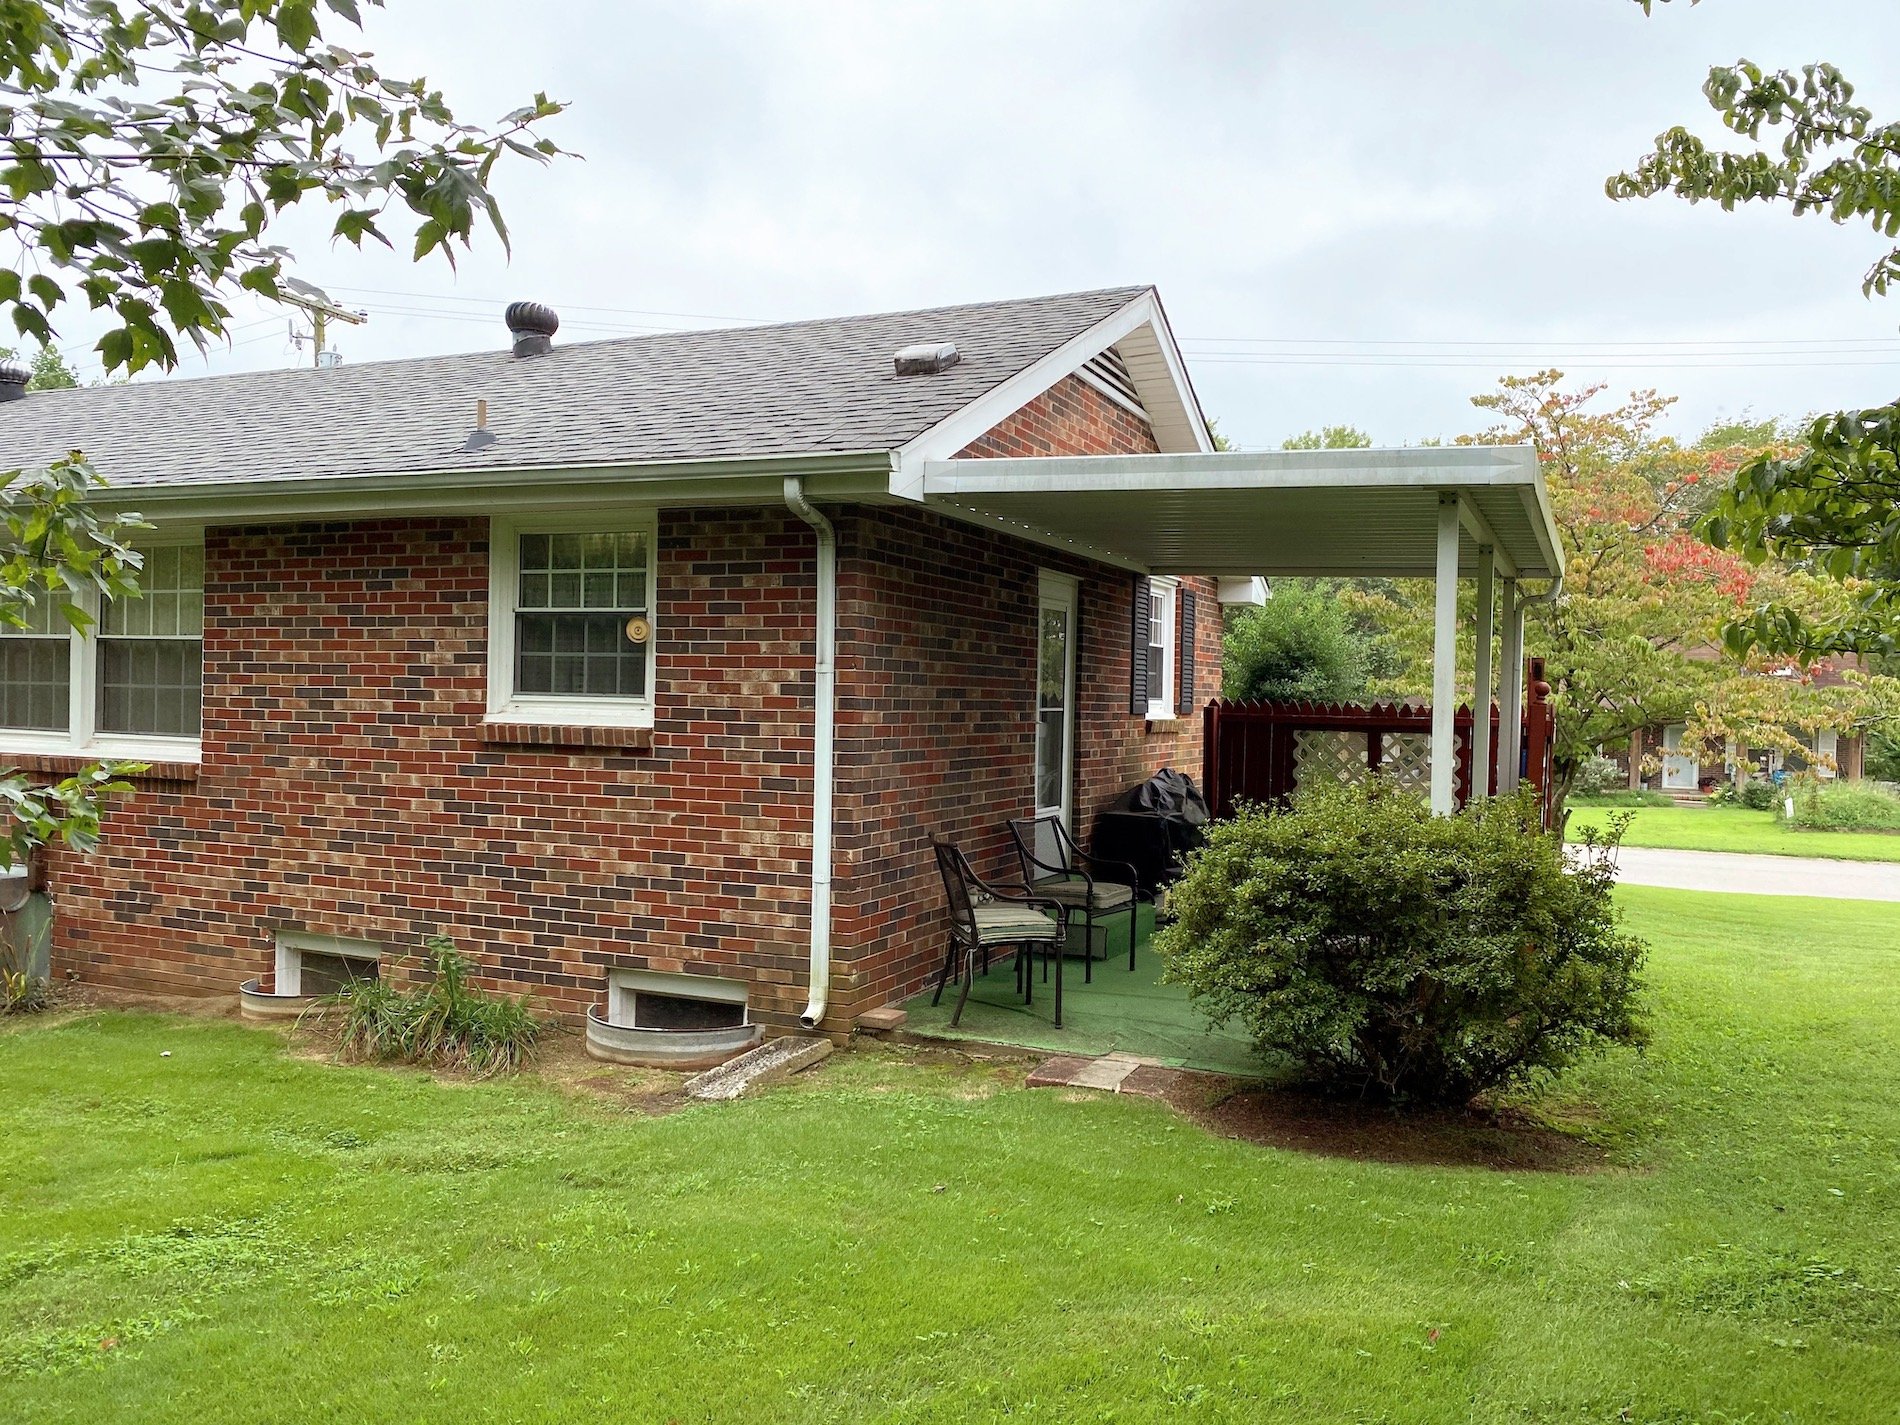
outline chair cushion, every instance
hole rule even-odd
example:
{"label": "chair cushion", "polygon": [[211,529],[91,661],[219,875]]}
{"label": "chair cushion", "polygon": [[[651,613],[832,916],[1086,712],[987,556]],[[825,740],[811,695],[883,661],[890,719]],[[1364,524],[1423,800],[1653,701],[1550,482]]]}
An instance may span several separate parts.
{"label": "chair cushion", "polygon": [[1094,883],[1091,896],[1089,883],[1078,877],[1070,880],[1052,879],[1034,884],[1034,893],[1076,908],[1091,906],[1096,910],[1112,910],[1127,906],[1135,899],[1132,887],[1117,883],[1098,881]]}
{"label": "chair cushion", "polygon": [[992,903],[973,907],[979,942],[986,944],[1009,943],[1019,941],[1041,940],[1054,941],[1058,936],[1060,929],[1055,920],[1031,907],[1005,903]]}

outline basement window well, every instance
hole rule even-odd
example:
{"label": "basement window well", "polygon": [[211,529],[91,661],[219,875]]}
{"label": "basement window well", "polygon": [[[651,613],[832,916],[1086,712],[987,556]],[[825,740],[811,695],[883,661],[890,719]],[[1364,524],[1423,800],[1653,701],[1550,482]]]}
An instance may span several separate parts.
{"label": "basement window well", "polygon": [[609,1061],[650,1066],[701,1066],[719,1063],[759,1042],[763,1031],[749,1020],[747,986],[741,982],[704,976],[619,969],[607,972],[607,1003],[588,1012],[586,1043],[589,1054]]}
{"label": "basement window well", "polygon": [[257,978],[240,985],[240,1009],[247,1018],[293,1017],[301,1014],[324,998],[338,993],[352,984],[379,980],[382,947],[374,943],[309,933],[284,931],[276,937],[274,967],[269,989]]}

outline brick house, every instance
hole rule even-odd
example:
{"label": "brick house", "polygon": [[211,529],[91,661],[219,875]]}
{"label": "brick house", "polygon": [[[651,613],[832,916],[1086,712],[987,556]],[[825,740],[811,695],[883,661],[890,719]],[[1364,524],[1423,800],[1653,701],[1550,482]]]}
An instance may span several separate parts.
{"label": "brick house", "polygon": [[438,932],[478,955],[485,977],[573,1017],[620,987],[745,1004],[754,1023],[848,1029],[856,1015],[919,988],[938,964],[940,897],[924,838],[944,832],[1001,872],[1007,815],[1058,810],[1084,833],[1102,803],[1164,765],[1199,770],[1199,706],[1219,691],[1220,589],[1211,577],[1158,577],[1058,536],[914,493],[927,462],[1208,451],[1206,428],[1154,290],[1135,288],[868,317],[572,344],[554,342],[550,313],[512,310],[513,351],[34,393],[0,404],[0,462],[23,465],[80,446],[112,482],[106,499],[147,519],[145,597],[107,608],[97,637],[70,636],[49,620],[0,642],[0,760],[48,776],[108,755],[149,762],[94,855],[50,854],[55,973],[110,987],[226,995],[247,979],[287,994],[336,960],[407,957]]}

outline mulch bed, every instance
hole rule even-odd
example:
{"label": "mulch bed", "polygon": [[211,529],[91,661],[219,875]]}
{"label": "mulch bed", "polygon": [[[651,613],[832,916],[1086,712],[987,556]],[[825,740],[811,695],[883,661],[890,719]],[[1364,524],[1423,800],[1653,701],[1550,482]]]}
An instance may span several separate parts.
{"label": "mulch bed", "polygon": [[1272,1147],[1332,1157],[1392,1164],[1483,1168],[1501,1171],[1588,1172],[1609,1166],[1607,1150],[1510,1110],[1395,1110],[1389,1106],[1328,1096],[1293,1087],[1264,1087],[1231,1078],[1158,1067],[1141,1067],[1124,1082],[1120,1091],[1159,1099],[1215,1134]]}

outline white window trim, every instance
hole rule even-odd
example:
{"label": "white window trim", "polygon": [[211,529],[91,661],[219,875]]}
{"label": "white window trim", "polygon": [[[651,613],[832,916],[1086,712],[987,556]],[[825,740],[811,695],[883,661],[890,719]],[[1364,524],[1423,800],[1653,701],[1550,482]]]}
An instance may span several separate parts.
{"label": "white window trim", "polygon": [[[1179,580],[1171,578],[1155,577],[1150,579],[1150,649],[1158,645],[1163,649],[1163,680],[1162,697],[1150,699],[1147,716],[1150,721],[1168,721],[1177,719],[1179,590]],[[1156,617],[1164,600],[1166,611],[1165,618]],[[1155,638],[1155,625],[1159,622],[1161,637]]]}
{"label": "white window trim", "polygon": [[302,932],[281,931],[276,935],[274,994],[295,996],[301,993],[302,954],[306,952],[326,954],[353,959],[374,960],[380,965],[383,954],[382,947],[375,943]]}
{"label": "white window trim", "polygon": [[[628,728],[652,728],[657,668],[657,575],[659,560],[657,510],[647,510],[604,516],[593,513],[495,517],[490,520],[487,723],[552,724]],[[648,539],[648,620],[646,696],[641,698],[516,695],[514,691],[515,625],[520,536],[525,533],[642,533]]]}
{"label": "white window trim", "polygon": [[[202,761],[202,739],[100,732],[97,728],[99,685],[99,639],[104,603],[96,590],[89,588],[76,592],[71,602],[94,620],[85,631],[69,630],[69,720],[66,732],[0,727],[0,745],[6,752],[130,760],[196,763]],[[142,534],[132,545],[141,552],[162,547],[203,545],[203,531],[173,529]],[[203,633],[201,624],[201,679]]]}
{"label": "white window trim", "polygon": [[610,969],[608,973],[608,1024],[623,1028],[635,1028],[635,996],[641,992],[678,998],[739,1005],[745,1010],[745,1023],[749,1025],[749,990],[743,982],[698,975],[630,969]]}

